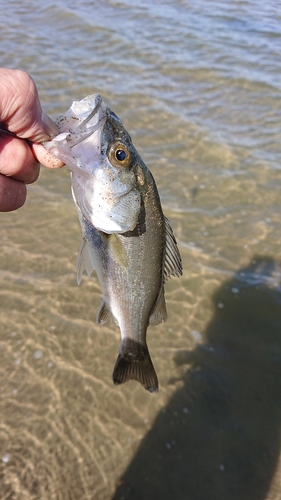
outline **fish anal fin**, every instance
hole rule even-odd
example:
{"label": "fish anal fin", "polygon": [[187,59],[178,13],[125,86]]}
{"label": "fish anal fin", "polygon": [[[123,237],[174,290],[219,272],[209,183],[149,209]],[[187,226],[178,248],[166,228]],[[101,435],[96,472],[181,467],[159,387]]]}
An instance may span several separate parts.
{"label": "fish anal fin", "polygon": [[111,324],[116,323],[116,321],[110,310],[107,308],[106,303],[102,300],[100,304],[99,310],[98,310],[96,318],[96,322],[100,325],[104,325],[108,320],[110,323]]}
{"label": "fish anal fin", "polygon": [[167,320],[167,313],[165,300],[164,293],[164,286],[162,286],[160,291],[158,297],[151,315],[149,319],[149,325],[151,326],[155,326]]}
{"label": "fish anal fin", "polygon": [[77,262],[77,281],[78,285],[80,285],[82,277],[83,272],[85,269],[87,273],[89,277],[90,277],[92,273],[95,269],[94,258],[91,252],[91,250],[85,238],[83,238],[81,244],[78,255]]}
{"label": "fish anal fin", "polygon": [[130,338],[126,338],[122,342],[117,360],[113,372],[113,381],[115,385],[119,385],[131,380],[137,380],[147,390],[151,393],[158,390],[158,381],[156,373],[151,360],[147,346],[139,343]]}
{"label": "fish anal fin", "polygon": [[168,219],[164,215],[165,229],[165,241],[164,264],[164,282],[172,276],[178,276],[178,277],[182,275],[182,262],[179,250],[178,249],[177,243]]}

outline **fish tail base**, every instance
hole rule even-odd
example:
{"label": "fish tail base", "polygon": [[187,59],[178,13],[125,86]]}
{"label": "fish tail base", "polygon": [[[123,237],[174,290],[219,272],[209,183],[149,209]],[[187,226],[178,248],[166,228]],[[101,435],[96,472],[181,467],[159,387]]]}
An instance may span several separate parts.
{"label": "fish tail base", "polygon": [[158,391],[158,381],[156,373],[151,360],[147,346],[139,343],[131,339],[127,339],[122,342],[119,354],[113,372],[113,381],[115,385],[119,385],[131,380],[135,380],[141,383],[144,387],[144,388],[150,392]]}

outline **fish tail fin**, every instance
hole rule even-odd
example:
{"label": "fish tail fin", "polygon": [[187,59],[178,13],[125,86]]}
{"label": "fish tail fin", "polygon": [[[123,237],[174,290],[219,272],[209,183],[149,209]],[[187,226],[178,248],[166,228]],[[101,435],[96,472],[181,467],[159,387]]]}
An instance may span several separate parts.
{"label": "fish tail fin", "polygon": [[123,384],[129,380],[136,380],[142,384],[150,393],[158,390],[158,381],[156,373],[151,360],[147,346],[133,340],[133,339],[128,338],[124,340],[123,339],[113,373],[113,381],[115,385]]}

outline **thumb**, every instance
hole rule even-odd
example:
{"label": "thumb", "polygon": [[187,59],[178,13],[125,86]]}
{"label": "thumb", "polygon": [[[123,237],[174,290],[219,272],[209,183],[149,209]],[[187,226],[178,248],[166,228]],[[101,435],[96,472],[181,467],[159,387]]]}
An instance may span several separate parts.
{"label": "thumb", "polygon": [[43,112],[40,103],[36,86],[30,75],[23,71],[0,68],[1,95],[0,110],[0,120],[4,125],[5,129],[15,134],[21,138],[36,142],[40,142],[45,141],[56,135],[58,131],[57,127],[50,117]]}

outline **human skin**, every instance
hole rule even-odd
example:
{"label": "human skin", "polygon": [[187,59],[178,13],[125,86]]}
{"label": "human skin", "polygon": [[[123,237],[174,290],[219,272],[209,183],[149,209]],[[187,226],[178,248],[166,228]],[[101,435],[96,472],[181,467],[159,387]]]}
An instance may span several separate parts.
{"label": "human skin", "polygon": [[40,163],[47,168],[61,168],[64,164],[48,152],[40,143],[48,140],[58,134],[57,126],[42,110],[36,86],[30,75],[23,71],[0,68],[0,211],[5,212],[15,210],[21,207],[26,199],[26,185],[36,181],[40,171]]}

